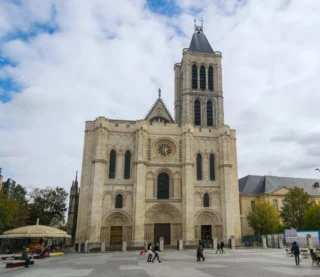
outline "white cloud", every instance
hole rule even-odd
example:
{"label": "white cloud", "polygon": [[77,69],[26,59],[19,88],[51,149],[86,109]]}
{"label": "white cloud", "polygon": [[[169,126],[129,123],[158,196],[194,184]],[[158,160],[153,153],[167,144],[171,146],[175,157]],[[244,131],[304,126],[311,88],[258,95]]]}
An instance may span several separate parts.
{"label": "white cloud", "polygon": [[[306,177],[319,177],[314,168],[320,165],[317,154],[320,144],[317,140],[305,141],[305,137],[316,138],[319,120],[318,111],[319,95],[317,91],[320,68],[320,38],[316,35],[320,25],[320,1],[249,1],[237,6],[237,1],[208,1],[200,1],[197,7],[190,1],[178,1],[183,13],[172,18],[151,13],[146,7],[144,1],[51,1],[26,1],[20,6],[3,2],[0,6],[0,38],[19,30],[27,33],[37,24],[55,24],[58,28],[54,34],[39,33],[25,42],[18,39],[0,42],[0,54],[18,63],[17,67],[7,66],[0,68],[0,76],[10,76],[24,87],[22,92],[14,95],[13,101],[4,104],[0,103],[0,164],[6,177],[11,177],[23,185],[36,186],[58,185],[68,188],[76,170],[81,170],[84,122],[100,116],[122,119],[139,119],[144,117],[157,96],[157,89],[161,86],[163,98],[173,115],[173,65],[181,60],[182,49],[189,46],[193,30],[194,9],[202,9],[197,16],[204,15],[204,29],[213,49],[223,52],[223,75],[226,123],[238,131],[238,144],[239,177],[249,174],[271,174]],[[175,33],[176,26],[185,33],[181,35]]]}

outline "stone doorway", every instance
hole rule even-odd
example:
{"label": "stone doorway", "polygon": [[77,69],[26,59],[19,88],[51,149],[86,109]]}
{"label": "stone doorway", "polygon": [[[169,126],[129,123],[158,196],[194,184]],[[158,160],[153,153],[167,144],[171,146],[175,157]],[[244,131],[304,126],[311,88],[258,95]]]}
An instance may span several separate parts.
{"label": "stone doorway", "polygon": [[212,225],[201,225],[201,240],[206,240],[208,237],[211,241],[212,235]]}
{"label": "stone doorway", "polygon": [[163,237],[164,239],[164,245],[170,245],[170,225],[172,224],[161,223],[163,224],[154,224],[154,242],[155,244],[160,242],[160,237]]}

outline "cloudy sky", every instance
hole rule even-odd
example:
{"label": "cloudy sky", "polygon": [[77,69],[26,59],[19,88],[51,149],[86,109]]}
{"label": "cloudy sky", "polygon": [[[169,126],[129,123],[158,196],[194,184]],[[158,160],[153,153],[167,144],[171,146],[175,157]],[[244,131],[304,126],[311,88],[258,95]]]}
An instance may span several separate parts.
{"label": "cloudy sky", "polygon": [[82,153],[85,121],[101,116],[116,119],[127,119],[134,120],[143,118],[157,97],[157,90],[161,86],[163,98],[173,115],[173,65],[181,60],[182,49],[188,47],[192,36],[194,18],[204,17],[204,31],[214,50],[223,52],[223,79],[225,103],[225,123],[237,130],[239,178],[249,174],[288,176],[318,178],[320,174],[314,170],[320,166],[320,35],[320,0],[271,0],[267,1],[219,0],[127,0],[92,0],[88,1],[36,0],[0,0],[0,166],[5,179],[10,177],[26,186],[61,186],[68,188],[77,170],[81,171]]}

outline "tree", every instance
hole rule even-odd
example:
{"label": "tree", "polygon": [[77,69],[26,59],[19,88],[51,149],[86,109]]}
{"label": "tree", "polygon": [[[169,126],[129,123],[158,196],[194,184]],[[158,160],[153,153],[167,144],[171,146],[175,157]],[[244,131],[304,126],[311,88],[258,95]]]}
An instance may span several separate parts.
{"label": "tree", "polygon": [[258,202],[255,206],[255,210],[247,214],[247,219],[249,226],[253,228],[255,234],[259,235],[263,235],[272,233],[276,233],[281,226],[280,219],[278,214],[274,207],[268,202]]}
{"label": "tree", "polygon": [[304,189],[298,187],[294,187],[294,188],[289,190],[289,191],[286,195],[284,200],[285,205],[282,208],[282,210],[280,214],[283,220],[284,224],[287,228],[292,228],[300,230],[303,226],[303,216],[305,211],[308,210],[311,205],[310,198],[308,194],[309,193],[304,192]]}
{"label": "tree", "polygon": [[67,210],[66,202],[68,194],[63,188],[58,187],[54,189],[47,187],[46,189],[42,189],[36,188],[29,194],[30,200],[29,208],[30,212],[30,217],[29,224],[35,224],[37,221],[38,217],[41,225],[46,225],[54,227],[57,227],[65,224],[65,213]]}
{"label": "tree", "polygon": [[306,230],[319,230],[320,228],[320,203],[319,203],[312,205],[309,209],[304,212],[303,219],[303,229]]}

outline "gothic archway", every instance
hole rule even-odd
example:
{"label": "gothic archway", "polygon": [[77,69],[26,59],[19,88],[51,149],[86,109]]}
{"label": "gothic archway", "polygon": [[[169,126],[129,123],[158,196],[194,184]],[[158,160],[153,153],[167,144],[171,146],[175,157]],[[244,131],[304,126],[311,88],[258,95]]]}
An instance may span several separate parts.
{"label": "gothic archway", "polygon": [[217,237],[219,241],[220,240],[222,239],[222,224],[220,216],[215,212],[216,211],[205,209],[207,210],[202,210],[195,215],[195,235],[196,241],[205,239],[209,236],[210,238]]}

